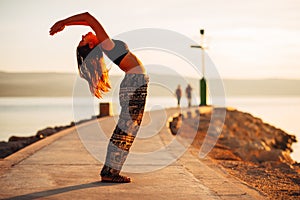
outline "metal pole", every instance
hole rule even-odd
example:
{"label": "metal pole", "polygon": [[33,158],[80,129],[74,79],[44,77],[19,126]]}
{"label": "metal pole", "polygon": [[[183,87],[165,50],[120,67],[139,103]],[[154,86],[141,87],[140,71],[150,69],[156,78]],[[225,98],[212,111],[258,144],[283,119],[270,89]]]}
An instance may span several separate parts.
{"label": "metal pole", "polygon": [[207,104],[207,87],[205,77],[205,55],[204,38],[204,29],[201,29],[200,32],[201,36],[201,40],[200,44],[202,45],[198,46],[200,45],[191,45],[192,48],[201,48],[202,50],[202,74],[203,76],[201,80],[200,81],[200,88],[199,86],[200,92],[200,106],[206,106]]}
{"label": "metal pole", "polygon": [[201,38],[201,45],[202,53],[201,51],[202,55],[202,69],[203,77],[200,81],[200,95],[201,101],[200,106],[206,106],[207,104],[207,89],[205,75],[205,55],[204,38],[204,29],[202,29],[200,30]]}

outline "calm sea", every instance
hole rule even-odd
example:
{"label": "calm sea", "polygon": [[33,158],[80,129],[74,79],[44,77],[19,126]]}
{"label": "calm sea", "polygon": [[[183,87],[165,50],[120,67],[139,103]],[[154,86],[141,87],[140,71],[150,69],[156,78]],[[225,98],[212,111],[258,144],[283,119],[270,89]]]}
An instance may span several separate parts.
{"label": "calm sea", "polygon": [[[82,98],[75,99],[71,98],[56,97],[54,98],[0,98],[0,140],[8,140],[9,137],[13,135],[22,136],[30,136],[36,134],[37,130],[50,126],[50,127],[69,124],[72,121],[77,121],[81,119],[87,119],[99,113],[98,102],[96,99]],[[257,117],[261,118],[266,122],[271,124],[278,128],[280,128],[289,133],[297,136],[298,140],[300,140],[300,126],[298,120],[300,109],[300,97],[256,97],[252,98],[246,97],[232,97],[226,99],[226,105],[229,106],[234,107],[241,111],[248,112]],[[148,99],[147,103],[146,110],[154,110],[176,106],[176,99],[168,97],[154,97]],[[291,156],[300,163],[300,142],[293,145],[294,152]],[[119,113],[118,106],[113,106],[112,113],[117,114]],[[182,106],[186,106],[188,104],[184,98],[182,100]],[[197,106],[198,99],[194,99],[192,103]],[[111,99],[105,99],[101,102],[111,101]],[[74,117],[74,113],[79,113],[81,114]],[[119,102],[112,102],[117,105]]]}

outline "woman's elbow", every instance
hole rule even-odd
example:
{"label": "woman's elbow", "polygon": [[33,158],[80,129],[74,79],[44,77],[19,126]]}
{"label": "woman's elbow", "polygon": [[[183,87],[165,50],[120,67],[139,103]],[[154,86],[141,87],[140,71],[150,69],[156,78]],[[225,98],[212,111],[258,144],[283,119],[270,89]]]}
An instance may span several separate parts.
{"label": "woman's elbow", "polygon": [[93,17],[89,12],[85,12],[81,14],[84,16],[82,17],[89,18],[93,18]]}

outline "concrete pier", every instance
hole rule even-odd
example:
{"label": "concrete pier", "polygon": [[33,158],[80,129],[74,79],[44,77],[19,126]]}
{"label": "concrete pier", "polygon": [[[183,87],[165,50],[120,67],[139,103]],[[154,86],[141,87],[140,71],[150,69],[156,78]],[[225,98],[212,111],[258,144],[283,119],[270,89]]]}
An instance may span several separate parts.
{"label": "concrete pier", "polygon": [[[87,133],[95,131],[95,127],[99,127],[109,136],[112,132],[116,123],[116,117],[109,116],[91,121],[62,131],[41,141],[35,143],[0,161],[0,199],[118,199],[198,199],[266,199],[263,195],[243,182],[228,174],[209,159],[201,159],[193,153],[192,147],[187,148],[184,154],[179,157],[174,157],[174,151],[179,149],[170,150],[168,155],[164,154],[160,157],[153,157],[161,161],[151,160],[146,156],[142,159],[129,158],[126,162],[125,174],[132,178],[133,182],[125,184],[100,183],[99,172],[103,164],[95,156],[91,154],[84,145],[78,131],[83,130]],[[163,126],[157,127],[156,135],[152,135],[148,138],[137,138],[132,148],[132,152],[150,152],[166,146],[174,137],[170,132],[167,126],[167,121],[162,121]],[[179,112],[178,108],[164,110],[164,113],[157,111],[145,113],[142,126],[147,126],[156,118],[163,116],[167,119]],[[167,165],[163,161],[171,157],[175,159]],[[107,142],[99,143],[102,149],[106,148]],[[142,173],[134,173],[142,169],[150,171]],[[147,133],[138,133],[146,137]],[[147,127],[140,131],[148,131]]]}

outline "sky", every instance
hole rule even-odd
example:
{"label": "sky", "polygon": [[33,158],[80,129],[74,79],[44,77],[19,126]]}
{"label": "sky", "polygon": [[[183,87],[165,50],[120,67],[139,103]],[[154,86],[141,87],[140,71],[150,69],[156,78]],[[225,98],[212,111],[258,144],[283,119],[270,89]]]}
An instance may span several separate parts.
{"label": "sky", "polygon": [[[45,0],[41,1],[35,0],[0,0],[0,46],[0,71],[13,72],[77,72],[77,65],[75,55],[75,49],[83,34],[91,30],[87,27],[76,26],[67,28],[62,32],[53,37],[48,34],[49,29],[56,21],[81,12],[89,12],[99,20],[111,37],[130,31],[143,28],[154,28],[171,30],[193,40],[195,45],[201,43],[199,29],[205,29],[205,44],[208,48],[206,52],[222,78],[250,79],[263,78],[277,78],[300,79],[300,1],[296,0],[196,0],[183,0],[179,1],[171,0],[128,0],[124,1],[114,0]],[[189,76],[196,76],[183,63],[163,53],[145,51],[136,53],[143,59],[158,64],[170,65],[176,70]],[[118,73],[117,67],[112,67],[112,73]],[[201,51],[198,49],[191,49],[191,51]]]}

